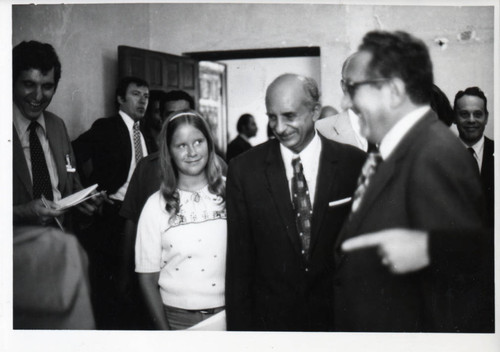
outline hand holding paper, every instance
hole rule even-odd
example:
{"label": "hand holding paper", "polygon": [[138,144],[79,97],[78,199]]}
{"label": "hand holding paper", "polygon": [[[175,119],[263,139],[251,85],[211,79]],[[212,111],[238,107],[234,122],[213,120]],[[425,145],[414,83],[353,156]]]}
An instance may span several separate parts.
{"label": "hand holding paper", "polygon": [[377,247],[382,260],[382,264],[387,266],[392,273],[399,274],[404,274],[422,269],[430,264],[430,260],[428,252],[428,234],[424,231],[405,229],[389,229],[381,231],[362,235],[346,240],[342,245],[342,250],[346,252],[372,247]]}

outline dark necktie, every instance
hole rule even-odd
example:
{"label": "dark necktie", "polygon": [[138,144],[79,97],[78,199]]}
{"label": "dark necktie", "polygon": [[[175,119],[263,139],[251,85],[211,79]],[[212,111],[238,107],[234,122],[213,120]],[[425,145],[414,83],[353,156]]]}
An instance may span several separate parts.
{"label": "dark necktie", "polygon": [[293,205],[296,212],[296,224],[299,234],[302,246],[302,253],[307,260],[309,253],[311,230],[312,209],[307,183],[303,173],[303,167],[300,158],[292,159],[293,174],[292,181],[292,187]]}
{"label": "dark necktie", "polygon": [[139,161],[143,156],[141,141],[141,136],[139,127],[139,123],[138,121],[134,123],[133,128],[133,138],[134,142],[135,158],[136,163],[140,162]]}
{"label": "dark necktie", "polygon": [[369,153],[364,165],[362,166],[361,174],[358,179],[357,183],[357,187],[353,197],[352,210],[351,208],[352,213],[356,212],[358,208],[369,184],[371,179],[382,159],[381,155],[378,151],[374,151]]}
{"label": "dark necktie", "polygon": [[474,161],[474,166],[475,164],[477,168],[479,171],[479,168],[478,161],[477,161],[475,152],[473,148],[471,147],[469,147],[467,148],[472,157],[473,161]]}
{"label": "dark necktie", "polygon": [[39,199],[43,194],[47,200],[53,200],[53,195],[51,181],[47,165],[42,147],[39,139],[36,130],[40,125],[35,121],[30,123],[28,128],[30,132],[29,138],[33,186],[33,199]]}

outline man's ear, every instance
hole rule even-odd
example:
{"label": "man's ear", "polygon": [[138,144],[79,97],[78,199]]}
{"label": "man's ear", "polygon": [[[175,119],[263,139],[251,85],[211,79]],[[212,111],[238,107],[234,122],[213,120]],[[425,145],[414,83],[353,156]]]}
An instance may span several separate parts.
{"label": "man's ear", "polygon": [[321,104],[317,103],[316,103],[313,108],[313,122],[316,122],[318,120],[321,113]]}
{"label": "man's ear", "polygon": [[405,99],[408,99],[406,91],[406,87],[404,81],[397,77],[393,77],[395,78],[390,79],[388,86],[389,86],[390,92],[390,106],[391,108],[395,108],[397,107],[404,102]]}
{"label": "man's ear", "polygon": [[125,99],[124,99],[120,96],[118,94],[117,99],[117,101],[119,105],[121,105],[125,103]]}

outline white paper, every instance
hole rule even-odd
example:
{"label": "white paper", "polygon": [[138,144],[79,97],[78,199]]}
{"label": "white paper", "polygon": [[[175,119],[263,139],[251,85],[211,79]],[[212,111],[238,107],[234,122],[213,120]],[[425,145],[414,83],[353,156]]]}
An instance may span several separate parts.
{"label": "white paper", "polygon": [[187,329],[187,330],[204,331],[226,331],[226,316],[225,309],[209,318]]}
{"label": "white paper", "polygon": [[88,195],[98,187],[98,186],[99,185],[95,184],[94,185],[68,196],[58,201],[55,201],[56,206],[55,210],[62,210],[76,205],[86,200]]}

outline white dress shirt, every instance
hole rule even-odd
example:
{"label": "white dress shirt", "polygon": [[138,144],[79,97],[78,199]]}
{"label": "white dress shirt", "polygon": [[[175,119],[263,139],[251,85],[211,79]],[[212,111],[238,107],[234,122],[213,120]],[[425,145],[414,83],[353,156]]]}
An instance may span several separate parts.
{"label": "white dress shirt", "polygon": [[[131,144],[131,161],[129,170],[127,178],[124,184],[118,189],[116,193],[110,195],[110,198],[121,201],[123,201],[131,178],[134,170],[136,166],[135,152],[134,143],[133,132],[133,128],[135,121],[128,115],[124,112],[120,110],[119,113],[126,126],[128,130]],[[143,158],[148,155],[145,141],[143,136],[141,132],[141,142]]]}
{"label": "white dress shirt", "polygon": [[290,192],[290,200],[292,200],[291,193],[293,173],[292,160],[298,157],[300,157],[303,168],[304,176],[306,180],[310,196],[311,206],[313,207],[314,203],[320,156],[322,147],[320,138],[316,132],[314,136],[308,145],[303,149],[301,153],[296,154],[281,144],[280,145],[280,150],[285,167],[286,175]]}
{"label": "white dress shirt", "polygon": [[426,105],[418,108],[412,111],[399,120],[389,131],[383,138],[379,146],[379,151],[381,155],[383,160],[386,160],[389,156],[396,148],[400,142],[414,125],[423,118],[423,116],[430,110],[430,106]]}

